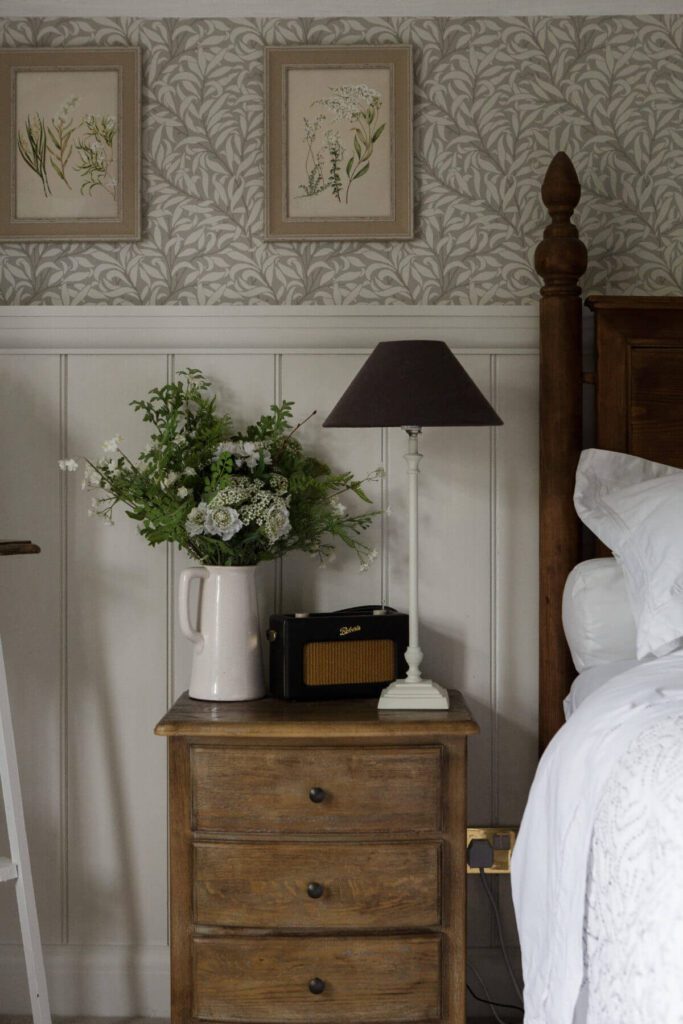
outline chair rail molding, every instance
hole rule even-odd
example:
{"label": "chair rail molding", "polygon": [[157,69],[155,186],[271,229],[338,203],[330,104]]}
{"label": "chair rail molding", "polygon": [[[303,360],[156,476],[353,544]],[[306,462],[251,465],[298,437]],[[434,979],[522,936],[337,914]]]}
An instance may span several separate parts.
{"label": "chair rail molding", "polygon": [[538,352],[537,305],[517,306],[498,305],[390,306],[10,306],[0,307],[0,350],[18,353],[31,349],[47,352],[169,352],[282,352],[365,351],[383,338],[443,338],[456,352],[483,351],[492,354],[530,354]]}

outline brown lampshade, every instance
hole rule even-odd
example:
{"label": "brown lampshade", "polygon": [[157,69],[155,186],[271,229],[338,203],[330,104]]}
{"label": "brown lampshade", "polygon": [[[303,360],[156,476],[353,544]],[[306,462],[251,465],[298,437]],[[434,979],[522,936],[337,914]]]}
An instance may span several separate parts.
{"label": "brown lampshade", "polygon": [[437,340],[399,340],[379,343],[324,422],[323,427],[442,426],[482,426],[501,425],[502,421],[446,344]]}

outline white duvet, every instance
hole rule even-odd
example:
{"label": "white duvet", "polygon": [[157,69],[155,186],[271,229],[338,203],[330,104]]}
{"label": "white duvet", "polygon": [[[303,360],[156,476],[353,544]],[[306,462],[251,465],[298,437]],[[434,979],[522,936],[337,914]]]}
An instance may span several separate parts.
{"label": "white duvet", "polygon": [[683,885],[680,866],[683,861],[683,651],[638,666],[611,680],[584,701],[552,741],[540,763],[525,812],[512,862],[512,887],[521,945],[524,976],[525,1024],[639,1024],[683,1024]]}

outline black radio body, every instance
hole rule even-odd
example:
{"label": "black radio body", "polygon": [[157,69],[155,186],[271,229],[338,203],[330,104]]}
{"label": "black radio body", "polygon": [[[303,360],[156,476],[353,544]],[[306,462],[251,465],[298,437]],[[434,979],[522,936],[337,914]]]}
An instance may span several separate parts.
{"label": "black radio body", "polygon": [[391,682],[406,675],[405,651],[408,643],[408,616],[392,608],[377,606],[363,606],[334,612],[271,616],[268,636],[270,643],[270,689],[273,696],[289,700],[312,701],[331,699],[376,697]]}

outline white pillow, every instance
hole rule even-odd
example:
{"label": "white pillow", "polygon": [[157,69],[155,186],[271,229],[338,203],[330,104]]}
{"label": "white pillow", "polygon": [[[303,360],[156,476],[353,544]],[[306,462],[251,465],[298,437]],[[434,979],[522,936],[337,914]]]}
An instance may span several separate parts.
{"label": "white pillow", "polygon": [[623,570],[614,558],[598,558],[579,563],[568,576],[563,592],[562,611],[563,626],[574,664],[579,674],[594,666],[636,658],[636,626],[629,600]]}
{"label": "white pillow", "polygon": [[595,665],[579,674],[574,681],[569,693],[563,702],[564,713],[566,721],[590,695],[595,692],[612,679],[635,667],[640,664],[637,660],[624,660],[607,664]]}
{"label": "white pillow", "polygon": [[631,606],[637,626],[637,657],[642,658],[649,654],[660,656],[676,648],[683,637],[683,471],[621,453],[590,449],[582,453],[578,466],[574,499],[576,509],[581,519],[614,553],[623,567]]}

